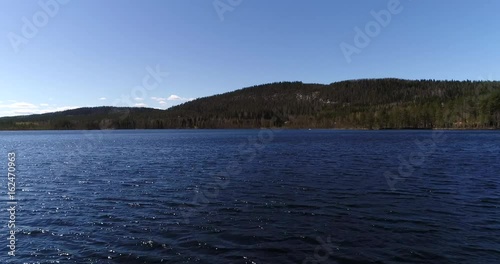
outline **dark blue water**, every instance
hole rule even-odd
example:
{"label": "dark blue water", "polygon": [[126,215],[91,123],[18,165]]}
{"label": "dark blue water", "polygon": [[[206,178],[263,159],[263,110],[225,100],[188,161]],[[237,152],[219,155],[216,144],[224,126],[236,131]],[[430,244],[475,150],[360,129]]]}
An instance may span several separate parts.
{"label": "dark blue water", "polygon": [[[180,131],[142,131],[0,132],[1,170],[0,217],[0,263],[497,263],[500,258],[500,134],[496,132],[366,131],[332,131],[210,130]],[[16,257],[8,256],[7,153],[13,150],[17,157]]]}

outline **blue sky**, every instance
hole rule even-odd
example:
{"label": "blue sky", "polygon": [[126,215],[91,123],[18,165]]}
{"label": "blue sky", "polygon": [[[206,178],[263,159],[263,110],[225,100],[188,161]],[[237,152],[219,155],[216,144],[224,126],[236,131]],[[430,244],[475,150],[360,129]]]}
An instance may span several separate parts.
{"label": "blue sky", "polygon": [[[105,0],[44,0],[22,1],[0,0],[0,116],[48,112],[83,106],[118,105],[151,107],[164,109],[191,99],[225,92],[253,85],[278,81],[299,81],[319,83],[329,83],[348,79],[393,77],[411,79],[499,79],[500,44],[500,1],[490,0],[475,1],[445,0],[441,1],[381,0],[310,1],[300,0]],[[357,28],[369,38],[369,44],[356,46]],[[341,48],[342,43],[357,50],[347,57]],[[372,11],[379,14],[391,14],[378,20],[373,16]],[[371,25],[371,37],[367,35],[367,25]]]}

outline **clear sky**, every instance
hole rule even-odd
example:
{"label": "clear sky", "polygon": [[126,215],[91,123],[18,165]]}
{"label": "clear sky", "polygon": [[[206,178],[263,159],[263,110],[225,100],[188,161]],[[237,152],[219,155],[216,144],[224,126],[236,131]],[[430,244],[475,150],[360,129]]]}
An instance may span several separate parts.
{"label": "clear sky", "polygon": [[[376,0],[143,0],[44,0],[22,1],[0,0],[0,116],[47,112],[75,107],[109,105],[146,106],[164,109],[191,99],[226,92],[253,85],[278,81],[298,81],[320,83],[328,83],[349,79],[393,77],[411,79],[500,79],[500,41],[500,1],[492,0],[412,0]],[[380,15],[378,20],[373,16],[372,11]]]}

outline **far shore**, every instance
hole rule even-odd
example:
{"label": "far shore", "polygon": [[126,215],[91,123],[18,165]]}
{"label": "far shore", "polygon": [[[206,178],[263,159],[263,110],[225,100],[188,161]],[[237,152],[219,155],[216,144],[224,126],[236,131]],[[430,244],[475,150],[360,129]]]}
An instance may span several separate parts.
{"label": "far shore", "polygon": [[166,130],[164,131],[173,130],[185,131],[208,130],[260,130],[264,129],[279,130],[323,130],[350,131],[426,131],[424,130],[433,131],[495,131],[500,130],[500,128],[372,128],[374,129],[366,128],[302,128],[280,127],[269,127],[267,128],[176,128],[154,129],[26,129],[4,130],[0,129],[0,132],[7,132],[40,131],[159,131]]}

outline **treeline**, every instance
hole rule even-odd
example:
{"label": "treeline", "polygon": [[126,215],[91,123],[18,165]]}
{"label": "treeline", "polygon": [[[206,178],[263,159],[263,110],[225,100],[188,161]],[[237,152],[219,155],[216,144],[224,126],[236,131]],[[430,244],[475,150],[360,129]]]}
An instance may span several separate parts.
{"label": "treeline", "polygon": [[199,99],[165,110],[142,108],[118,108],[110,107],[84,108],[49,114],[0,119],[0,129],[155,129],[178,128],[250,128],[273,127],[304,128],[398,129],[487,129],[500,128],[500,82],[480,81],[447,81],[425,80],[414,81],[395,79],[365,79],[340,82],[327,85],[319,84],[306,84],[299,82],[282,82],[256,86],[222,94]]}

